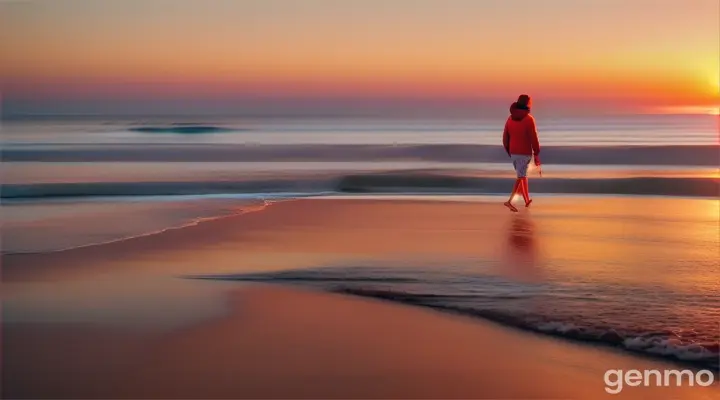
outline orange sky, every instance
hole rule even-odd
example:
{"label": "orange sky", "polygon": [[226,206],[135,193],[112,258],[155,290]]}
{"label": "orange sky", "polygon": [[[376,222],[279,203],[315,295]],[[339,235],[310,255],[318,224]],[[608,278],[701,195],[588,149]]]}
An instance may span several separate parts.
{"label": "orange sky", "polygon": [[0,3],[0,40],[4,46],[0,61],[5,102],[15,99],[100,99],[172,96],[206,98],[249,95],[311,97],[509,98],[526,91],[535,97],[574,100],[607,100],[625,104],[675,106],[715,105],[720,103],[720,2],[716,0],[549,0],[513,3],[503,0],[307,0],[299,1],[285,0],[24,0]]}

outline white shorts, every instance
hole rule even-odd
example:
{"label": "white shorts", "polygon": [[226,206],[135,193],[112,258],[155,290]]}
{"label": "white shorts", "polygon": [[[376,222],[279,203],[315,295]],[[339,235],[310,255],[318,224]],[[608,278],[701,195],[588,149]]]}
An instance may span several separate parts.
{"label": "white shorts", "polygon": [[526,155],[512,154],[511,159],[518,178],[522,178],[527,176],[528,169],[532,156]]}

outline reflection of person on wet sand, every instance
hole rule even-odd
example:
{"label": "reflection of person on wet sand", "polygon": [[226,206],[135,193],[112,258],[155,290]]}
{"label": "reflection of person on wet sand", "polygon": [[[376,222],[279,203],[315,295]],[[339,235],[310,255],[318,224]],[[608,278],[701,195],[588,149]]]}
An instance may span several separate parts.
{"label": "reflection of person on wet sand", "polygon": [[538,250],[535,235],[535,226],[530,216],[517,214],[512,217],[508,232],[506,250],[507,254],[506,258],[509,273],[520,279],[535,280],[539,278],[539,271],[536,267]]}
{"label": "reflection of person on wet sand", "polygon": [[533,228],[534,228],[532,220],[528,217],[524,216],[518,216],[513,219],[511,228],[509,231],[509,241],[512,248],[517,251],[523,254],[527,254],[532,253],[534,245]]}

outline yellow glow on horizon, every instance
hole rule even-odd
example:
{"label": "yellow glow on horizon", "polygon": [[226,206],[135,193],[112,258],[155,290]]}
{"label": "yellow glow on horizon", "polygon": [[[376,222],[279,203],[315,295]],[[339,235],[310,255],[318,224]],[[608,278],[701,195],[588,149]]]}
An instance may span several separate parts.
{"label": "yellow glow on horizon", "polygon": [[682,114],[699,115],[703,115],[720,116],[720,104],[713,106],[712,105],[706,106],[679,106],[661,107],[655,111],[663,113],[670,114]]}

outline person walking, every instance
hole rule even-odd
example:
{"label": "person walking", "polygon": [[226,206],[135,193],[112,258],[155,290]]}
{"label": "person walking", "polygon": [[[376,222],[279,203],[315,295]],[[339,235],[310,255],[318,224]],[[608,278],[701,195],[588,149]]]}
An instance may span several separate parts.
{"label": "person walking", "polygon": [[529,192],[527,174],[529,165],[533,158],[536,166],[540,167],[540,146],[535,119],[530,113],[531,99],[528,95],[524,94],[519,96],[517,101],[510,106],[510,114],[505,125],[503,135],[503,145],[506,152],[511,159],[516,173],[516,180],[508,201],[503,204],[513,212],[519,211],[512,203],[515,196],[520,192],[525,202],[525,208],[529,207],[532,202]]}

